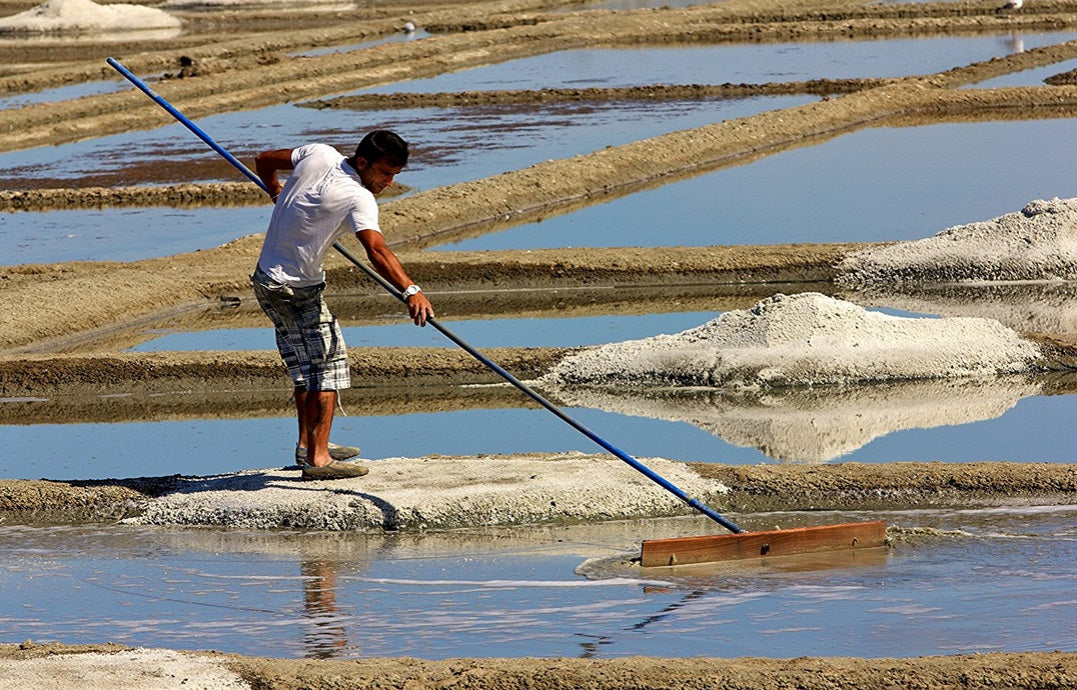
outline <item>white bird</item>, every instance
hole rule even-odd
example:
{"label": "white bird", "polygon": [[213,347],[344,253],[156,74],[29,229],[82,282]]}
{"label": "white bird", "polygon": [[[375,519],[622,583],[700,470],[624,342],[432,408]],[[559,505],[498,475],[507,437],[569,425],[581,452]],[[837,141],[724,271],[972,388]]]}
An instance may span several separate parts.
{"label": "white bird", "polygon": [[[416,29],[415,25],[410,21],[406,21],[402,27],[402,31],[406,33],[414,33]],[[1010,2],[1018,2],[1019,5],[1022,0],[1010,0]]]}
{"label": "white bird", "polygon": [[1023,0],[1007,0],[1007,2],[996,10],[996,14],[997,13],[1008,11],[1016,10],[1021,8],[1023,4]]}

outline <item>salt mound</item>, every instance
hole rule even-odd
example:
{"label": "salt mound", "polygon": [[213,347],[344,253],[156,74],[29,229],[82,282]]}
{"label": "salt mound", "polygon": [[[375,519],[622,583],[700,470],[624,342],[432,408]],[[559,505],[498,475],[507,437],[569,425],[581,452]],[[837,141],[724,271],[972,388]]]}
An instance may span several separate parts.
{"label": "salt mound", "polygon": [[154,29],[161,28],[177,28],[181,26],[180,20],[158,9],[129,4],[98,5],[90,0],[50,0],[24,12],[0,19],[0,32],[53,32]]}
{"label": "salt mound", "polygon": [[[476,456],[370,459],[371,473],[359,480],[337,480],[331,490],[297,490],[299,480],[293,471],[256,470],[206,477],[188,477],[179,481],[176,490],[144,503],[139,515],[124,520],[125,524],[198,525],[256,529],[288,528],[336,531],[361,531],[449,529],[679,516],[692,512],[682,501],[658,489],[652,481],[611,456],[565,453],[554,455]],[[664,458],[640,458],[643,463],[691,495],[704,499],[729,492],[726,486],[700,476],[688,465]]]}
{"label": "salt mound", "polygon": [[788,386],[991,375],[1028,371],[1039,355],[1038,348],[998,322],[989,319],[958,317],[941,319],[900,317],[867,311],[854,304],[815,293],[775,295],[746,310],[729,311],[704,325],[675,334],[599,346],[564,359],[544,380],[550,384],[588,384],[735,387]]}
{"label": "salt mound", "polygon": [[167,0],[161,6],[166,8],[187,10],[196,9],[227,8],[246,8],[287,5],[289,9],[311,10],[355,8],[355,4],[349,0],[204,0]]}
{"label": "salt mound", "polygon": [[252,687],[241,676],[227,667],[221,657],[164,649],[134,648],[112,652],[62,653],[36,658],[19,658],[5,657],[2,662],[2,678],[0,688],[34,688],[38,690],[61,690],[105,688],[120,690],[147,690],[155,688],[185,687],[206,690],[243,690]]}
{"label": "salt mound", "polygon": [[1077,280],[1077,199],[1051,199],[1031,202],[1019,212],[1006,214],[990,220],[949,228],[930,238],[869,249],[849,256],[839,264],[838,284],[850,286],[883,283],[910,283],[988,281],[1038,281],[1056,279]]}

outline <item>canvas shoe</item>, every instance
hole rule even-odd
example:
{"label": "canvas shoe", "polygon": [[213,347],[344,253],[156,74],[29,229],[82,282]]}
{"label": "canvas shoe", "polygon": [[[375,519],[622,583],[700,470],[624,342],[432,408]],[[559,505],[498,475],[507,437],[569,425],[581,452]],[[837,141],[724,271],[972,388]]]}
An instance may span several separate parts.
{"label": "canvas shoe", "polygon": [[306,465],[302,468],[302,478],[306,480],[326,480],[356,478],[368,474],[369,470],[366,466],[351,462],[333,460],[329,465],[322,467],[317,467]]}
{"label": "canvas shoe", "polygon": [[[328,445],[329,453],[333,460],[345,460],[356,457],[360,454],[360,448],[356,447],[344,446],[329,442]],[[297,446],[295,450],[295,463],[300,469],[306,465],[307,448],[301,448]]]}

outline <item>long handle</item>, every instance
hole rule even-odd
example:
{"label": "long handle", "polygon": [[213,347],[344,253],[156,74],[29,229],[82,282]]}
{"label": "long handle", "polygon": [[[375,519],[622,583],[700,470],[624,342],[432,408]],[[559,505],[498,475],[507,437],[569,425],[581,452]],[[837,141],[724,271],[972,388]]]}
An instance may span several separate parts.
{"label": "long handle", "polygon": [[[435,319],[429,317],[428,323],[460,347],[536,402],[602,447],[692,507],[734,533],[740,533],[745,531],[713,509],[687,493],[620,449],[611,444],[515,377],[500,366],[472,347]],[[113,58],[109,57],[106,62],[159,105],[268,194],[269,190],[260,178],[179,111]],[[400,291],[375,271],[352,254],[338,242],[333,247],[396,298],[406,305],[406,299]]]}

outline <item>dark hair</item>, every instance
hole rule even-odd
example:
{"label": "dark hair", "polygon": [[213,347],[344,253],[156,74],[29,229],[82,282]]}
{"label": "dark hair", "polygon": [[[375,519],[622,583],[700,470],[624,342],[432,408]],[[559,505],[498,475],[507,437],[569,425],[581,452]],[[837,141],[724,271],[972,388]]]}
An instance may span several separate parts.
{"label": "dark hair", "polygon": [[408,143],[395,133],[388,130],[376,130],[367,134],[356,147],[354,158],[362,158],[372,164],[384,159],[392,166],[404,167],[407,163],[409,155]]}

